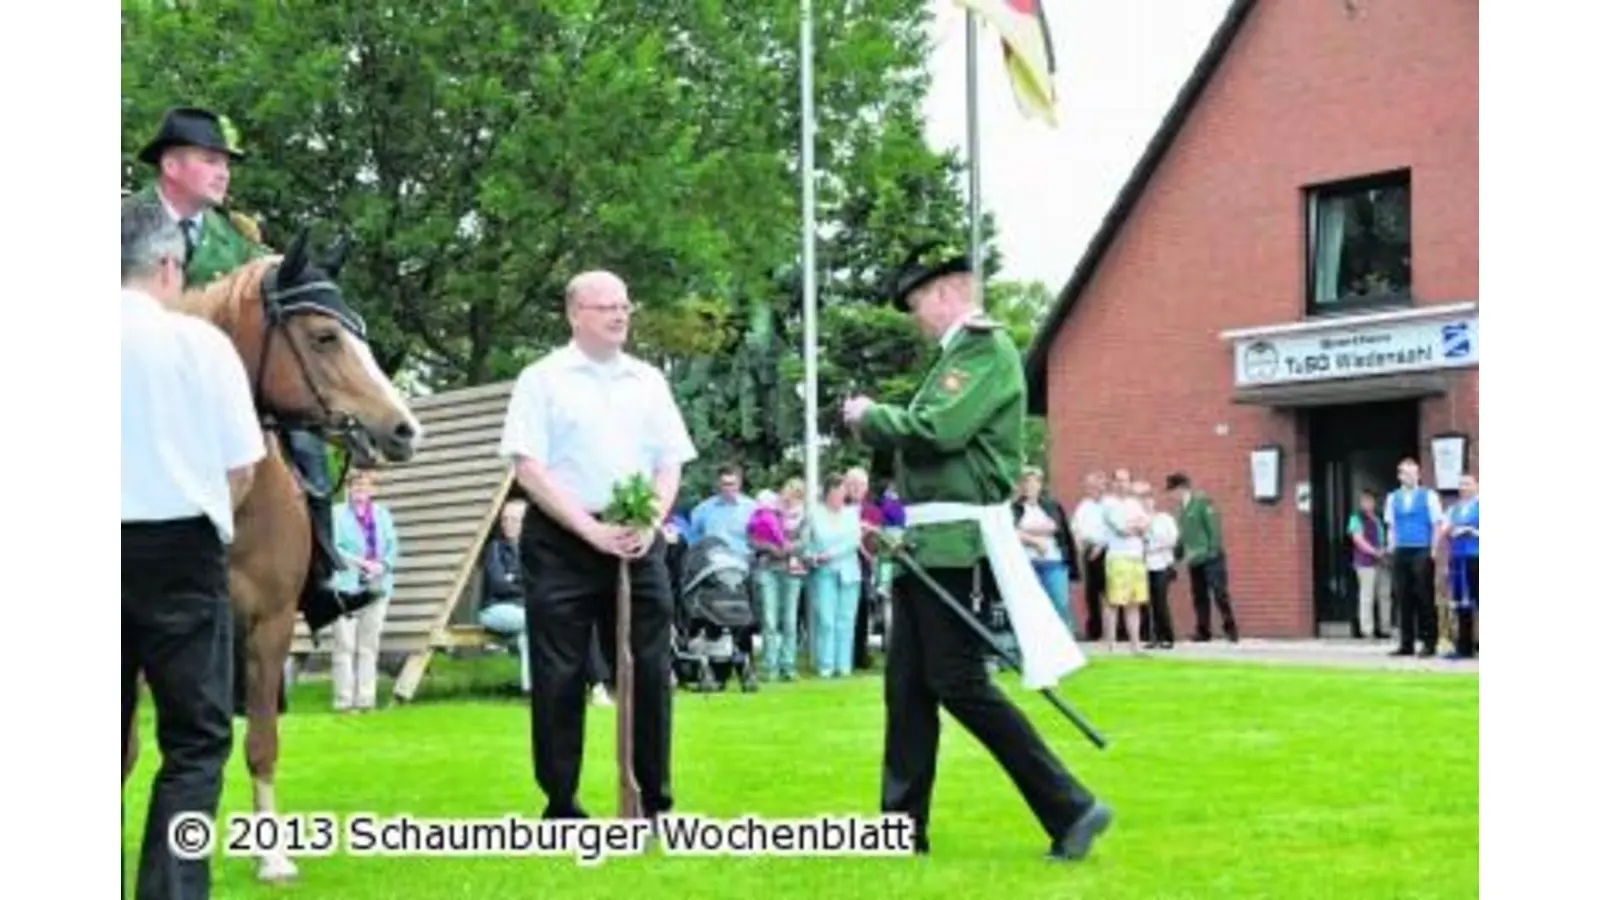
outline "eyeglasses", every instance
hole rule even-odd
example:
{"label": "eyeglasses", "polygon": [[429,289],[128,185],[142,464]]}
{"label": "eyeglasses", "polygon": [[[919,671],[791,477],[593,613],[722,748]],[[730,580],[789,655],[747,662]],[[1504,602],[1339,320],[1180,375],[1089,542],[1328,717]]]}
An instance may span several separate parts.
{"label": "eyeglasses", "polygon": [[634,304],[629,303],[616,303],[612,304],[581,304],[580,308],[595,311],[609,315],[614,314],[631,315],[635,310]]}

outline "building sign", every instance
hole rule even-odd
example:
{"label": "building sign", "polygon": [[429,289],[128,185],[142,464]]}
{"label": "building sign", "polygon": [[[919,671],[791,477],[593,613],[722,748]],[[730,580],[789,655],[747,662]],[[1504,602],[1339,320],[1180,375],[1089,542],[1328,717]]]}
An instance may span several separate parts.
{"label": "building sign", "polygon": [[1235,378],[1239,387],[1327,380],[1473,366],[1479,362],[1478,319],[1475,311],[1457,317],[1384,321],[1309,331],[1241,336],[1234,340]]}

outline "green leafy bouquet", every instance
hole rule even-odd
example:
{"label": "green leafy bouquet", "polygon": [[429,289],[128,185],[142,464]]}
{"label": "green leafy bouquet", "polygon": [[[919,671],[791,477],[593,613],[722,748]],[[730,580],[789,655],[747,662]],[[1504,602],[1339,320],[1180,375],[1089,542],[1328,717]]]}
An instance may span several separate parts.
{"label": "green leafy bouquet", "polygon": [[657,500],[653,483],[642,474],[637,473],[614,485],[610,503],[601,516],[605,523],[637,529],[651,528],[657,521]]}

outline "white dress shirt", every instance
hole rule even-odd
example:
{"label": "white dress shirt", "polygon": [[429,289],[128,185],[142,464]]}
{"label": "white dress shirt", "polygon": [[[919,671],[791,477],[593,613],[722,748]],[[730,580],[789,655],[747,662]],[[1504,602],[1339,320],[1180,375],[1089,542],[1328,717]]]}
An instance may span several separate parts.
{"label": "white dress shirt", "polygon": [[144,292],[123,289],[121,319],[121,518],[123,522],[160,522],[205,515],[215,524],[224,543],[232,543],[234,523],[227,471],[259,462],[266,453],[245,370],[234,345],[217,327],[201,319],[168,310]]}
{"label": "white dress shirt", "polygon": [[1074,535],[1086,548],[1093,546],[1105,546],[1109,538],[1105,515],[1105,510],[1101,500],[1085,497],[1075,508],[1071,524]]}
{"label": "white dress shirt", "polygon": [[544,465],[555,482],[573,494],[589,513],[599,513],[609,505],[614,485],[637,473],[651,479],[658,470],[695,460],[697,453],[676,402],[660,370],[626,353],[604,363],[590,358],[572,343],[551,353],[524,369],[515,383],[509,404],[500,447],[502,457],[527,457]]}
{"label": "white dress shirt", "polygon": [[1175,552],[1179,539],[1179,532],[1175,519],[1169,514],[1163,511],[1156,511],[1151,518],[1151,524],[1146,539],[1146,563],[1148,571],[1163,571],[1175,565]]}

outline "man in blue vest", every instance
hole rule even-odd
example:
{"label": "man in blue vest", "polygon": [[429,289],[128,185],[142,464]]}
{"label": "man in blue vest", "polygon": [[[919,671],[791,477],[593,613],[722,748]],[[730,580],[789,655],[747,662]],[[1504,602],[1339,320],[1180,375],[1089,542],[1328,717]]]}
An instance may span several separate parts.
{"label": "man in blue vest", "polygon": [[[1390,655],[1432,657],[1437,651],[1438,621],[1434,611],[1435,570],[1433,553],[1444,515],[1440,498],[1434,490],[1419,485],[1419,465],[1414,459],[1406,458],[1400,464],[1398,470],[1401,487],[1387,495],[1384,516],[1388,532],[1387,544],[1393,561],[1392,579],[1400,616],[1400,646]],[[1420,653],[1415,647],[1420,640]]]}

